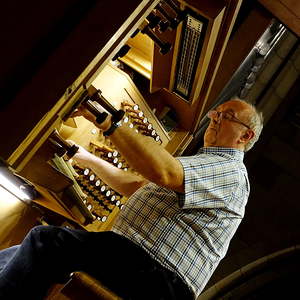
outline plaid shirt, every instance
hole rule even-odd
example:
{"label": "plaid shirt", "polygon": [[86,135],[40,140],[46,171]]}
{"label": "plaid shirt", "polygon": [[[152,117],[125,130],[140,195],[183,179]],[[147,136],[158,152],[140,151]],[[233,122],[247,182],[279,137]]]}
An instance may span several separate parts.
{"label": "plaid shirt", "polygon": [[128,200],[124,208],[119,214],[114,226],[113,231],[126,237],[143,248],[155,259],[168,269],[177,273],[187,284],[197,297],[203,289],[222,258],[226,255],[230,241],[241,221],[249,193],[249,185],[246,168],[243,163],[244,152],[235,149],[215,147],[213,148],[202,148],[197,155],[189,157],[181,157],[177,158],[181,163],[184,169],[185,181],[185,194],[180,194],[152,183],[145,186],[136,191]]}

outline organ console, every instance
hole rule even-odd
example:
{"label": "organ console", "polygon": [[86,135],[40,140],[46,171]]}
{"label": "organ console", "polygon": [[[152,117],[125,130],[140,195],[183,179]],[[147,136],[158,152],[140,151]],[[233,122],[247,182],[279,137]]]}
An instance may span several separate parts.
{"label": "organ console", "polygon": [[[100,124],[109,113],[116,122],[121,121],[123,125],[131,127],[139,134],[148,136],[164,147],[173,155],[180,155],[190,143],[202,117],[210,104],[208,98],[225,47],[241,1],[237,0],[205,0],[201,1],[189,0],[168,1],[152,0],[135,0],[128,3],[118,3],[118,11],[113,10],[114,3],[96,4],[88,8],[89,12],[82,17],[82,21],[53,53],[24,89],[16,91],[14,100],[0,113],[1,126],[8,120],[8,116],[13,110],[19,130],[13,130],[0,154],[17,172],[35,185],[43,197],[54,203],[50,210],[58,212],[62,210],[72,221],[88,230],[107,230],[127,199],[107,186],[90,170],[75,164],[71,159],[78,149],[75,145],[69,144],[67,140],[72,140],[97,156],[126,171],[135,172],[105,135],[82,117],[72,117],[73,112],[82,104],[97,117]],[[165,126],[162,113],[167,107],[175,112],[177,117],[171,130]],[[20,117],[24,112],[23,108],[25,103],[31,108],[26,119]],[[43,208],[43,200],[39,199],[35,202]],[[33,114],[35,106],[39,112]],[[67,52],[72,48],[73,54]]]}

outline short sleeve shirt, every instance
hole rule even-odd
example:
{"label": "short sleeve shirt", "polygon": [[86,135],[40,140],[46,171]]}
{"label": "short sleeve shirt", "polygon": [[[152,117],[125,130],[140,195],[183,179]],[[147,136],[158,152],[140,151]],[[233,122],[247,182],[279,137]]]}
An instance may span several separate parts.
{"label": "short sleeve shirt", "polygon": [[176,273],[182,278],[197,297],[201,292],[222,258],[225,256],[231,239],[240,223],[244,215],[245,206],[250,192],[247,172],[243,162],[244,152],[229,148],[213,147],[209,148],[202,148],[196,156],[182,157],[177,158],[182,164],[184,171],[184,180],[185,194],[180,194],[166,188],[150,183],[137,190],[128,200],[123,210],[120,211],[112,230],[126,237],[146,250],[151,257],[170,270]]}

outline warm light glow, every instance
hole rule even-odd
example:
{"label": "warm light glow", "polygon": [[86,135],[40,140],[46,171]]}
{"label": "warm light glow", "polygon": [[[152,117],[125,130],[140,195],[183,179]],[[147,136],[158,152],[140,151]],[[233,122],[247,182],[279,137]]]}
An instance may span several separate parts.
{"label": "warm light glow", "polygon": [[0,175],[0,185],[5,189],[11,193],[18,198],[22,200],[30,200],[31,198],[17,186],[14,184],[4,176],[1,173]]}
{"label": "warm light glow", "polygon": [[10,192],[5,189],[1,186],[0,187],[0,224],[4,210],[6,212],[7,209],[9,209],[9,211],[16,209],[14,208],[16,207],[23,203],[22,201]]}

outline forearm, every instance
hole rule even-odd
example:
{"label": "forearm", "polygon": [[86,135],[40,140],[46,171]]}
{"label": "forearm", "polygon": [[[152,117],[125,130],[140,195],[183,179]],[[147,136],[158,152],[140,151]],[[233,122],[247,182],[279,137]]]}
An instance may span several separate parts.
{"label": "forearm", "polygon": [[129,164],[133,168],[145,178],[155,183],[172,189],[181,192],[183,191],[183,170],[181,164],[168,152],[164,148],[158,144],[150,137],[144,136],[135,132],[135,131],[124,125],[114,131],[110,138],[113,143]]}
{"label": "forearm", "polygon": [[136,190],[148,182],[141,176],[136,175],[128,171],[125,171],[114,166],[102,159],[91,154],[83,158],[79,158],[75,156],[74,159],[80,164],[88,168],[92,169],[97,176],[114,190],[123,195],[127,197],[131,196]]}

